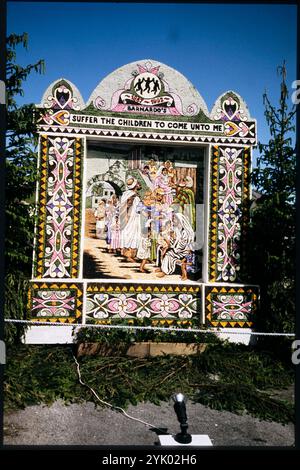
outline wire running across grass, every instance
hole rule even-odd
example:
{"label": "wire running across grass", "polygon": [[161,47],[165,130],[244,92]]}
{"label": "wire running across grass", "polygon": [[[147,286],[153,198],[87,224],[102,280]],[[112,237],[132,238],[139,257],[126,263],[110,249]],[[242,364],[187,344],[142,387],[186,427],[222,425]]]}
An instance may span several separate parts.
{"label": "wire running across grass", "polygon": [[99,402],[111,408],[112,409],[119,410],[128,418],[132,420],[137,421],[151,428],[162,432],[164,433],[167,431],[164,429],[158,428],[158,427],[154,425],[142,420],[138,418],[136,418],[130,415],[122,408],[118,406],[113,405],[101,399],[92,387],[91,387],[82,380],[81,375],[80,366],[76,358],[72,352],[72,354],[77,367],[77,371],[79,382],[82,385],[88,388],[93,394]]}
{"label": "wire running across grass", "polygon": [[56,323],[44,321],[37,321],[14,319],[4,319],[5,322],[10,323],[18,323],[39,326],[67,327],[76,328],[91,328],[114,329],[137,330],[150,330],[155,331],[174,332],[194,333],[211,334],[219,335],[220,334],[228,334],[260,336],[278,336],[295,337],[295,333],[271,332],[263,332],[241,331],[236,331],[208,330],[204,330],[193,328],[181,328],[149,326],[116,325],[98,324],[76,324]]}

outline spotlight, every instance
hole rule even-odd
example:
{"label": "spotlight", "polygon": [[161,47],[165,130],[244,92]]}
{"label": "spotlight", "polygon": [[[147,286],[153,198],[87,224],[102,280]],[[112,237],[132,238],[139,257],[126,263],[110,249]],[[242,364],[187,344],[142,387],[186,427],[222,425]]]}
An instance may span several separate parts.
{"label": "spotlight", "polygon": [[185,397],[182,393],[178,393],[173,395],[174,407],[175,412],[177,416],[177,418],[180,424],[181,432],[177,434],[174,438],[178,443],[183,444],[187,444],[191,443],[192,439],[192,436],[187,432],[188,428],[186,409],[185,401]]}
{"label": "spotlight", "polygon": [[195,434],[191,435],[187,432],[188,428],[186,409],[186,401],[185,396],[181,393],[177,393],[171,396],[174,403],[174,409],[178,420],[180,424],[181,432],[175,435],[165,434],[167,435],[162,434],[158,436],[160,445],[165,446],[176,446],[185,445],[190,446],[205,447],[212,446],[212,442],[208,435]]}

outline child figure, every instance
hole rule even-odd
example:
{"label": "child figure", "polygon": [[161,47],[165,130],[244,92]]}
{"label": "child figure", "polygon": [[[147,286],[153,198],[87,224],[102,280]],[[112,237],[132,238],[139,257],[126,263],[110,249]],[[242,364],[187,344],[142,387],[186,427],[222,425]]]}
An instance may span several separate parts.
{"label": "child figure", "polygon": [[168,206],[172,204],[173,200],[172,188],[169,183],[168,169],[165,167],[163,167],[160,174],[156,177],[155,184],[155,188],[159,188],[163,191],[164,197],[165,202]]}
{"label": "child figure", "polygon": [[105,212],[105,202],[104,200],[100,200],[96,209],[94,213],[94,215],[96,219],[96,238],[101,239],[103,239],[104,235],[105,227],[105,217],[106,213]]}
{"label": "child figure", "polygon": [[181,261],[181,270],[182,274],[181,276],[181,280],[187,280],[188,278],[187,273],[190,272],[194,272],[193,265],[194,265],[195,257],[193,252],[191,250],[188,255]]}
{"label": "child figure", "polygon": [[137,257],[142,260],[139,269],[143,273],[148,272],[145,270],[145,266],[151,256],[151,235],[152,233],[151,228],[151,224],[152,220],[151,217],[152,205],[155,202],[150,192],[146,192],[144,198],[141,205],[140,203],[139,209],[141,220],[141,227],[142,227],[140,240],[137,253]]}
{"label": "child figure", "polygon": [[152,182],[154,183],[156,178],[157,172],[157,167],[156,163],[154,159],[151,159],[148,163],[149,170],[149,174],[148,174],[151,181]]}
{"label": "child figure", "polygon": [[139,270],[144,273],[148,271],[145,270],[145,266],[149,259],[151,255],[151,241],[150,236],[151,238],[151,233],[149,229],[147,236],[143,235],[141,238],[138,249],[137,256],[138,258],[142,260],[140,265]]}
{"label": "child figure", "polygon": [[110,248],[115,254],[117,250],[120,249],[120,228],[119,217],[115,215],[115,219],[112,223],[111,228],[111,237]]}
{"label": "child figure", "polygon": [[[157,255],[156,266],[160,266],[162,261],[162,260],[174,239],[175,234],[172,228],[172,224],[170,220],[167,220],[163,226],[163,230],[161,232],[158,236],[157,245],[158,243],[157,250]],[[160,268],[155,270],[156,272],[160,272]]]}

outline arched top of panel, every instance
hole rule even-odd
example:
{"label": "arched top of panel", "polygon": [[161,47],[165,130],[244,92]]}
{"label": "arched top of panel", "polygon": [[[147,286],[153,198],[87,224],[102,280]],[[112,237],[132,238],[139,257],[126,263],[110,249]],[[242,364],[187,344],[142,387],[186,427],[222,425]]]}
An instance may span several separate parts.
{"label": "arched top of panel", "polygon": [[230,121],[246,121],[252,119],[247,105],[243,99],[239,94],[232,90],[228,90],[220,95],[215,102],[210,115],[211,119],[215,120]]}
{"label": "arched top of panel", "polygon": [[206,104],[200,94],[189,80],[176,70],[164,64],[151,59],[144,59],[127,64],[117,69],[103,79],[98,85],[92,93],[88,101],[87,105],[104,111],[127,112],[145,114],[153,114],[161,116],[165,115],[178,116],[195,116],[202,111],[207,117],[209,114]]}
{"label": "arched top of panel", "polygon": [[169,66],[152,59],[144,59],[127,64],[117,69],[101,80],[85,104],[76,85],[63,78],[52,83],[45,92],[36,114],[37,130],[41,132],[74,133],[81,135],[109,138],[159,141],[195,143],[217,143],[224,144],[231,143],[256,145],[256,121],[251,117],[246,104],[239,94],[231,90],[224,93],[217,99],[210,114],[205,102],[193,84],[181,73]]}
{"label": "arched top of panel", "polygon": [[51,83],[43,95],[42,100],[39,106],[56,110],[69,110],[79,111],[84,109],[85,105],[82,97],[79,91],[75,85],[71,81],[61,78]]}
{"label": "arched top of panel", "polygon": [[249,137],[254,138],[256,134],[255,120],[251,118],[249,110],[246,103],[240,95],[232,90],[229,90],[220,95],[217,99],[210,114],[210,119],[220,122],[221,120],[224,124],[224,133],[229,136],[233,135],[241,137]]}

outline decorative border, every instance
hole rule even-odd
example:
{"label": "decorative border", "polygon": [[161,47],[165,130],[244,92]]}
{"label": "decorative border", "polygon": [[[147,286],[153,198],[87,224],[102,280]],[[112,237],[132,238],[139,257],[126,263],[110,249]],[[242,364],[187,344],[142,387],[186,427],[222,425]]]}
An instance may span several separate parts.
{"label": "decorative border", "polygon": [[[82,324],[83,316],[83,306],[85,302],[86,318],[86,324],[107,324],[125,321],[129,324],[137,319],[144,320],[149,320],[152,326],[159,325],[186,324],[201,325],[202,297],[202,285],[173,285],[113,284],[87,283],[85,298],[83,298],[83,283],[69,282],[45,282],[33,281],[28,292],[28,319],[33,321]],[[207,327],[251,328],[258,305],[259,295],[259,286],[236,286],[224,285],[214,286],[204,285],[204,294],[205,320]]]}
{"label": "decorative border", "polygon": [[40,278],[46,277],[55,278],[77,278],[79,273],[80,249],[81,209],[82,200],[81,196],[82,186],[82,159],[83,150],[82,139],[63,136],[53,136],[41,135],[41,158],[40,171],[38,219],[37,221],[35,277]]}
{"label": "decorative border", "polygon": [[249,175],[250,167],[250,147],[241,148],[220,146],[213,146],[211,160],[210,193],[210,215],[208,249],[208,277],[210,282],[224,281],[235,282],[239,281],[245,262],[246,227],[249,219],[250,179]]}
{"label": "decorative border", "polygon": [[28,293],[28,301],[29,319],[31,320],[43,322],[44,321],[56,323],[82,323],[83,289],[81,283],[51,283],[35,282],[31,284]]}
{"label": "decorative border", "polygon": [[78,127],[47,126],[37,126],[40,133],[47,132],[47,133],[70,134],[74,134],[103,137],[108,138],[145,139],[159,141],[184,142],[185,143],[210,143],[229,144],[256,145],[256,138],[228,137],[197,135],[175,134],[154,133],[133,131],[99,129]]}
{"label": "decorative border", "polygon": [[86,293],[86,323],[106,323],[117,322],[121,320],[132,322],[136,319],[150,319],[152,324],[162,324],[169,325],[173,323],[186,323],[198,317],[200,324],[201,318],[201,286],[162,285],[136,284],[112,284],[88,283]]}
{"label": "decorative border", "polygon": [[205,288],[205,315],[208,326],[215,327],[230,327],[234,328],[239,327],[249,328],[253,326],[253,317],[257,310],[258,298],[258,287],[252,286],[235,287],[225,286],[206,287]]}

